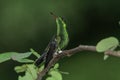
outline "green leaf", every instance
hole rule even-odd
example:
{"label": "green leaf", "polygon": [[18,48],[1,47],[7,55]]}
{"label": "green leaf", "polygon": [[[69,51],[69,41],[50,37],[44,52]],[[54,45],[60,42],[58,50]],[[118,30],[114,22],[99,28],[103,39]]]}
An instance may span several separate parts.
{"label": "green leaf", "polygon": [[110,37],[103,39],[100,41],[98,43],[96,47],[96,50],[99,52],[103,52],[111,49],[115,49],[119,44],[119,42],[117,38],[113,37]]}
{"label": "green leaf", "polygon": [[32,53],[31,52],[27,52],[25,53],[19,53],[12,56],[13,61],[14,60],[18,60],[29,57]]}
{"label": "green leaf", "polygon": [[[24,76],[20,76],[19,75],[18,80],[36,80],[37,76],[37,70],[36,70],[34,65],[32,64],[25,64],[27,65],[23,65],[22,67],[17,66],[19,67],[16,68],[20,69],[17,71],[20,71],[21,67],[22,68],[27,69],[25,71],[25,75]],[[24,67],[25,67],[26,68],[24,68]]]}
{"label": "green leaf", "polygon": [[20,76],[19,75],[18,80],[36,80],[34,79],[33,79],[30,73],[26,71],[25,76]]}
{"label": "green leaf", "polygon": [[52,77],[49,77],[45,80],[57,80]]}
{"label": "green leaf", "polygon": [[40,56],[36,51],[31,48],[30,50],[34,56],[35,55],[38,59]]}
{"label": "green leaf", "polygon": [[25,77],[20,76],[19,75],[18,80],[26,80]]}
{"label": "green leaf", "polygon": [[35,60],[25,59],[16,59],[15,61],[22,63],[33,63],[34,61]]}
{"label": "green leaf", "polygon": [[52,71],[49,72],[49,75],[52,75],[50,76],[56,80],[62,80],[62,76],[60,72],[52,70]]}
{"label": "green leaf", "polygon": [[36,70],[34,65],[32,64],[27,65],[28,69],[27,67],[27,72],[29,72],[33,79],[36,80],[37,76],[37,70]]}
{"label": "green leaf", "polygon": [[109,55],[104,55],[104,60],[107,60],[109,57]]}
{"label": "green leaf", "polygon": [[20,76],[19,75],[18,80],[34,80],[31,78],[31,74],[30,76],[26,71],[26,75],[24,76]]}
{"label": "green leaf", "polygon": [[11,59],[12,55],[15,55],[19,53],[16,52],[4,52],[6,53],[1,53],[0,56],[0,63],[7,61]]}
{"label": "green leaf", "polygon": [[58,71],[62,74],[69,75],[71,73],[63,71]]}
{"label": "green leaf", "polygon": [[35,79],[34,79],[30,72],[26,71],[25,76],[26,80],[37,80]]}
{"label": "green leaf", "polygon": [[25,59],[23,59],[28,57],[33,53],[29,52],[23,53],[11,52],[7,52],[5,53],[0,54],[0,63],[2,63],[3,62],[11,59],[22,63],[28,63],[35,62],[33,60]]}
{"label": "green leaf", "polygon": [[27,70],[27,66],[25,65],[21,65],[23,66],[16,66],[14,69],[17,73],[24,72]]}
{"label": "green leaf", "polygon": [[40,69],[39,67],[39,71],[42,71],[44,69],[44,65],[41,65]]}
{"label": "green leaf", "polygon": [[27,53],[20,53],[13,55],[12,54],[12,59],[15,61],[22,63],[33,63],[35,61],[28,59],[24,59],[28,57],[33,53],[29,52],[25,52]]}
{"label": "green leaf", "polygon": [[54,65],[54,69],[58,69],[59,67],[59,63],[57,63]]}

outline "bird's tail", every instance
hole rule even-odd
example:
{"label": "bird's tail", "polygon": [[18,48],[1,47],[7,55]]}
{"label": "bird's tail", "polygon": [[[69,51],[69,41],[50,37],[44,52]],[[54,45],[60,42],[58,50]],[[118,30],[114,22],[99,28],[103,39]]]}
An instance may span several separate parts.
{"label": "bird's tail", "polygon": [[40,58],[37,59],[34,64],[36,64],[34,65],[38,67],[44,60],[46,55],[46,54],[47,53],[43,53]]}

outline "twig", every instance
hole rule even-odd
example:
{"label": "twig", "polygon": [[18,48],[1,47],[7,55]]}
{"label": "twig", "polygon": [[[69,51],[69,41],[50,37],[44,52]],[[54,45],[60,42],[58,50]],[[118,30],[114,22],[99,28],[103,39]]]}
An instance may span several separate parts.
{"label": "twig", "polygon": [[[37,80],[42,80],[42,79],[53,65],[61,58],[66,56],[70,56],[77,53],[78,52],[83,51],[87,51],[98,52],[96,50],[96,46],[80,45],[79,46],[68,50],[65,50],[61,53],[55,56],[50,62],[46,68],[42,71],[38,73],[38,75]],[[111,51],[109,50],[104,53],[104,54],[113,56],[120,57],[120,51]]]}

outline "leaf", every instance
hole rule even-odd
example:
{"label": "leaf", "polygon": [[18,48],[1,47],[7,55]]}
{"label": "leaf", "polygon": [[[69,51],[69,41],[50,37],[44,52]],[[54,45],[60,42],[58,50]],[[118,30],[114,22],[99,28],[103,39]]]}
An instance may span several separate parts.
{"label": "leaf", "polygon": [[25,76],[26,79],[24,80],[37,80],[35,79],[34,79],[30,72],[26,71]]}
{"label": "leaf", "polygon": [[29,52],[25,52],[27,53],[20,53],[13,55],[12,54],[12,59],[15,61],[22,63],[33,63],[35,61],[28,59],[24,59],[28,57],[33,53]]}
{"label": "leaf", "polygon": [[100,41],[98,43],[96,47],[96,50],[99,52],[103,52],[110,49],[115,49],[119,44],[119,42],[117,38],[113,37],[110,37],[103,39]]}
{"label": "leaf", "polygon": [[1,53],[0,56],[0,63],[7,61],[11,59],[12,55],[19,54],[16,52],[4,52],[6,53]]}
{"label": "leaf", "polygon": [[37,70],[36,70],[34,65],[32,64],[26,66],[29,68],[27,68],[27,72],[29,72],[33,79],[36,80],[37,76]]}
{"label": "leaf", "polygon": [[18,80],[33,80],[31,77],[31,75],[27,74],[24,76],[20,76],[19,75]]}
{"label": "leaf", "polygon": [[16,66],[14,69],[17,73],[24,72],[27,70],[27,66],[25,65],[21,65],[23,66]]}
{"label": "leaf", "polygon": [[62,80],[62,76],[60,72],[52,70],[52,71],[49,72],[49,75],[52,75],[50,76],[56,80]]}
{"label": "leaf", "polygon": [[15,61],[22,63],[33,63],[34,61],[35,60],[25,59],[16,59]]}
{"label": "leaf", "polygon": [[57,63],[54,65],[54,69],[60,68],[59,67],[59,63]]}
{"label": "leaf", "polygon": [[36,51],[31,48],[30,50],[34,56],[35,55],[38,59],[40,56]]}
{"label": "leaf", "polygon": [[109,57],[109,55],[104,55],[104,60],[107,60]]}
{"label": "leaf", "polygon": [[42,71],[44,69],[44,65],[41,65],[40,69],[39,67],[39,71]]}
{"label": "leaf", "polygon": [[26,71],[25,76],[21,77],[23,76],[19,76],[18,79],[19,80],[34,80],[29,72]]}
{"label": "leaf", "polygon": [[63,71],[58,71],[62,74],[69,75],[71,73]]}
{"label": "leaf", "polygon": [[18,80],[26,80],[25,77],[20,76],[19,75]]}
{"label": "leaf", "polygon": [[19,53],[12,56],[13,61],[14,60],[18,60],[29,57],[32,53],[31,52],[27,52],[25,53]]}
{"label": "leaf", "polygon": [[28,63],[35,62],[33,60],[25,59],[23,59],[28,57],[33,53],[29,52],[23,53],[11,52],[7,52],[5,53],[0,54],[0,63],[2,63],[3,62],[11,59],[22,63],[27,63],[30,62]]}
{"label": "leaf", "polygon": [[[37,72],[34,65],[32,64],[27,64],[26,66],[25,64],[25,68],[28,70],[25,71],[25,75],[24,76],[20,76],[19,75],[18,80],[36,80],[37,76]],[[22,65],[21,69],[23,67]]]}
{"label": "leaf", "polygon": [[52,77],[49,77],[45,80],[57,80]]}

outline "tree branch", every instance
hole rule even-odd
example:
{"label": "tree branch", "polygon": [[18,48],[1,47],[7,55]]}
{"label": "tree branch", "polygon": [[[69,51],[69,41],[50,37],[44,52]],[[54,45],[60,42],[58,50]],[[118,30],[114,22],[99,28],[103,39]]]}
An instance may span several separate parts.
{"label": "tree branch", "polygon": [[[98,52],[96,50],[96,46],[80,45],[79,46],[68,50],[65,50],[61,53],[57,55],[55,55],[46,68],[42,71],[38,73],[38,76],[36,80],[42,80],[42,79],[53,65],[61,58],[66,56],[70,56],[77,53],[78,52],[83,51],[87,51]],[[104,54],[113,56],[120,57],[120,51],[113,51],[107,50],[109,51],[104,52]]]}

